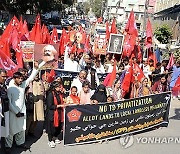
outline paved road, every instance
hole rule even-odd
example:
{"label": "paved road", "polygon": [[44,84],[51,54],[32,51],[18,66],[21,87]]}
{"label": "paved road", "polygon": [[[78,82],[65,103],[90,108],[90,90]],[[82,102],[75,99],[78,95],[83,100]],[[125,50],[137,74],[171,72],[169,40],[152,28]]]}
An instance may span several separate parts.
{"label": "paved road", "polygon": [[[172,100],[171,104],[170,113],[170,119],[169,126],[166,128],[162,128],[158,129],[148,132],[140,134],[134,136],[132,141],[134,142],[133,145],[125,149],[120,143],[119,139],[113,140],[107,143],[96,143],[87,145],[69,146],[64,147],[63,144],[57,145],[56,148],[52,149],[47,145],[47,135],[45,134],[42,135],[35,139],[35,138],[28,141],[27,140],[27,144],[31,145],[31,152],[29,151],[20,151],[19,149],[13,148],[13,153],[11,154],[21,154],[19,153],[26,154],[111,154],[109,153],[116,154],[149,154],[178,154],[180,153],[180,101],[176,99]],[[155,137],[157,142],[157,144],[147,143],[147,139]],[[42,129],[40,125],[37,129],[38,130]],[[40,131],[37,131],[36,135],[40,134]],[[158,141],[157,137],[160,137],[160,141]],[[177,139],[176,142],[171,140],[174,140]],[[175,137],[179,137],[179,138],[175,138]],[[168,141],[169,139],[169,143],[167,143]]]}

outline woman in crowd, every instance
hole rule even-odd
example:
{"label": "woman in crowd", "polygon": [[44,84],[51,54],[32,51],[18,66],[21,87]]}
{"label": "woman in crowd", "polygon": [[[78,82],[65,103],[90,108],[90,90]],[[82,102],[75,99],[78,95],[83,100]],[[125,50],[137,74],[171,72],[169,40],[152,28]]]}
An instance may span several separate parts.
{"label": "woman in crowd", "polygon": [[94,94],[92,95],[91,100],[92,105],[93,104],[97,104],[99,102],[106,102],[107,100],[106,88],[105,87],[103,84],[100,84]]}
{"label": "woman in crowd", "polygon": [[151,86],[150,88],[148,85],[148,78],[143,78],[140,86],[138,90],[137,89],[137,94],[138,96],[137,97],[147,96],[151,94],[152,94]]}
{"label": "woman in crowd", "polygon": [[67,97],[66,104],[80,104],[80,99],[77,95],[77,87],[76,86],[72,86],[71,88],[70,95]]}
{"label": "woman in crowd", "polygon": [[47,106],[47,115],[46,119],[47,121],[46,126],[46,130],[48,134],[48,144],[51,148],[55,148],[56,144],[60,144],[62,142],[60,141],[62,137],[61,122],[62,118],[61,117],[61,108],[64,107],[63,102],[63,97],[61,92],[62,88],[62,85],[58,82],[54,82],[52,86],[53,86],[52,90],[48,93],[46,102]]}
{"label": "woman in crowd", "polygon": [[120,79],[117,79],[114,84],[113,91],[112,89],[113,93],[112,95],[114,100],[115,101],[122,100],[122,95],[123,93],[122,92]]}

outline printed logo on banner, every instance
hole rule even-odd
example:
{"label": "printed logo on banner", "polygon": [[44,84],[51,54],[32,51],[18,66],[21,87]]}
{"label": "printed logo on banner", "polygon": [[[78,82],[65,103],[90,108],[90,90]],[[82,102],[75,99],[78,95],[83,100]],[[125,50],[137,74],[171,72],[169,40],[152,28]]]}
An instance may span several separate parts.
{"label": "printed logo on banner", "polygon": [[82,113],[76,109],[71,110],[68,114],[67,112],[68,121],[70,122],[74,122],[79,121],[80,118]]}

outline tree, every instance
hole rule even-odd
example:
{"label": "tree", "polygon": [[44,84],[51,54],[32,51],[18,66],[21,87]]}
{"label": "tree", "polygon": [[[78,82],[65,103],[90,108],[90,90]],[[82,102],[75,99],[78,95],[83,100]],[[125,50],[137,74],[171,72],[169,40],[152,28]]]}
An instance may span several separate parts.
{"label": "tree", "polygon": [[90,0],[90,4],[92,8],[92,10],[98,18],[99,17],[101,16],[101,10],[103,9],[102,4],[102,0]]}
{"label": "tree", "polygon": [[65,4],[69,5],[69,6],[73,4],[74,0],[12,0],[3,0],[1,3],[1,4],[6,11],[8,11],[13,14],[17,15],[22,14],[26,14],[27,10],[30,10],[31,13],[43,13],[53,11],[61,11],[62,9],[63,4]]}
{"label": "tree", "polygon": [[155,33],[154,33],[157,39],[160,43],[165,44],[169,43],[169,41],[172,37],[172,33],[171,29],[167,26],[169,25],[163,25],[161,26],[156,28]]}

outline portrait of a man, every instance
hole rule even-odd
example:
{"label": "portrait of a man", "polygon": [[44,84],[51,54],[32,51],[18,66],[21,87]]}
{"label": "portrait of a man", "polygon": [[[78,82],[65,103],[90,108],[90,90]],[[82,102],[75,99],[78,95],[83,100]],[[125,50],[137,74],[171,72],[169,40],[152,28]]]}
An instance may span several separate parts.
{"label": "portrait of a man", "polygon": [[109,42],[108,51],[108,53],[112,53],[121,54],[122,50],[123,40],[123,35],[115,34],[111,34]]}

